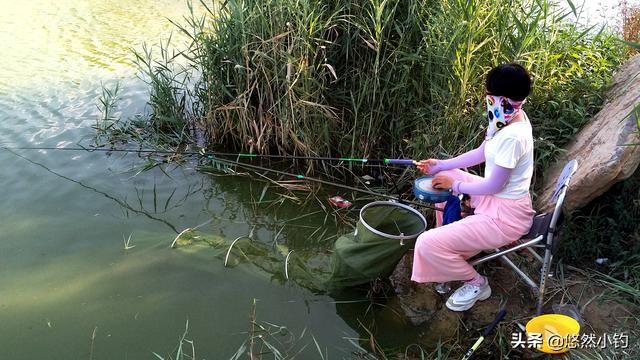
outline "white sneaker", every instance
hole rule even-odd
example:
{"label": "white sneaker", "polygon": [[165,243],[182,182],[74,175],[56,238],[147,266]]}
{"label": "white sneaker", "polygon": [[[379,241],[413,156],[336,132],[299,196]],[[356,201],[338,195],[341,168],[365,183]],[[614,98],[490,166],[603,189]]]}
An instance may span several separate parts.
{"label": "white sneaker", "polygon": [[471,308],[479,300],[485,300],[491,296],[491,290],[485,277],[485,284],[482,286],[478,286],[470,284],[465,284],[456,290],[449,298],[446,303],[447,308],[454,311],[465,311]]}

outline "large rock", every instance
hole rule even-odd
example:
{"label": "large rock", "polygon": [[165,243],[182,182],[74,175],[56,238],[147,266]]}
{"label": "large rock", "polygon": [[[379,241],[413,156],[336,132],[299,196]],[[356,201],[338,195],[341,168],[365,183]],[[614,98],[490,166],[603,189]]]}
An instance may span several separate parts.
{"label": "large rock", "polygon": [[416,283],[410,280],[412,268],[413,258],[412,254],[406,254],[397,265],[393,272],[389,278],[397,296],[398,302],[400,307],[409,321],[414,325],[418,326],[432,319],[443,307],[442,297],[430,286]]}
{"label": "large rock", "polygon": [[582,207],[606,191],[614,184],[631,176],[640,162],[640,146],[628,146],[628,144],[640,143],[638,128],[639,114],[633,110],[640,102],[640,55],[636,55],[624,64],[614,76],[614,84],[607,94],[604,107],[577,135],[575,139],[567,146],[566,153],[546,174],[543,190],[537,200],[538,207],[546,211],[551,207],[550,200],[557,179],[565,164],[572,159],[577,159],[579,167],[572,180],[565,202],[566,208],[570,210]]}

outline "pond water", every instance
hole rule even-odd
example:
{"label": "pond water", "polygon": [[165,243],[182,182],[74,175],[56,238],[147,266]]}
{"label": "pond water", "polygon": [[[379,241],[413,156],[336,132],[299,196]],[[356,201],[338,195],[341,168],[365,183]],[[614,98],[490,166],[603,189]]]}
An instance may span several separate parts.
{"label": "pond water", "polygon": [[[302,254],[327,252],[336,225],[324,225],[325,214],[317,202],[301,207],[290,201],[277,208],[252,204],[266,184],[239,177],[213,177],[197,173],[191,164],[141,171],[148,161],[136,155],[59,151],[0,150],[0,200],[0,346],[3,359],[143,359],[172,353],[188,322],[188,339],[194,340],[197,358],[218,359],[231,357],[248,336],[253,299],[258,299],[255,309],[256,320],[286,326],[296,337],[305,336],[294,346],[308,345],[302,358],[318,357],[313,338],[330,358],[350,358],[356,347],[347,339],[361,337],[358,321],[369,305],[363,294],[354,294],[343,303],[325,295],[319,295],[245,262],[225,268],[222,259],[203,247],[190,251],[169,249],[178,231],[209,221],[199,231],[228,239],[253,233],[254,240],[268,244],[275,241]],[[147,86],[136,75],[131,48],[140,48],[142,42],[157,43],[174,29],[165,18],[180,19],[189,10],[184,2],[172,0],[86,0],[30,1],[0,0],[0,43],[3,49],[0,59],[0,145],[11,147],[60,147],[90,144],[96,119],[101,115],[97,106],[102,84],[120,83],[122,90],[118,106],[124,117],[146,112]],[[125,251],[123,239],[130,237],[130,248]],[[264,198],[274,198],[274,190],[268,190]],[[300,220],[294,219],[307,212],[312,214]],[[318,227],[324,230],[311,236]]]}

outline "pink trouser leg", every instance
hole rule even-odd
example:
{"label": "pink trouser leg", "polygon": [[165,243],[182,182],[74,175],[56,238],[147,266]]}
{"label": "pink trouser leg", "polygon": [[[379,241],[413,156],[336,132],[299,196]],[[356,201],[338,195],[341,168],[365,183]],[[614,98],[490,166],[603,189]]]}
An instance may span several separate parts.
{"label": "pink trouser leg", "polygon": [[[412,280],[418,282],[443,282],[459,280],[467,281],[473,278],[479,273],[465,260],[484,250],[500,247],[509,241],[493,219],[487,215],[477,214],[465,218],[450,224],[431,229],[420,235],[417,240],[414,251]],[[439,173],[450,176],[457,180],[468,182],[479,181],[480,177],[458,170],[450,170]],[[471,200],[473,205],[485,202],[484,196],[474,196]],[[438,225],[442,224],[442,213],[437,219]]]}
{"label": "pink trouser leg", "polygon": [[474,278],[477,274],[476,270],[465,260],[486,249],[496,248],[508,241],[492,219],[484,215],[472,215],[448,225],[432,229],[420,235],[417,240],[414,251],[412,280],[418,282],[443,282],[459,280],[465,281]]}

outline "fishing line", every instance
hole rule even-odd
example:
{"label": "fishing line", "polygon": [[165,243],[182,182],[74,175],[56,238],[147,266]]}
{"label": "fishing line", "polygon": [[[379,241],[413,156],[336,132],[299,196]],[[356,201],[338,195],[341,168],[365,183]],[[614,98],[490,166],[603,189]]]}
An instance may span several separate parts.
{"label": "fishing line", "polygon": [[115,149],[101,148],[73,147],[60,148],[58,147],[6,147],[4,146],[0,148],[10,151],[15,150],[42,150],[63,151],[110,152],[133,153],[180,155],[189,155],[206,157],[210,160],[214,161],[223,162],[253,170],[267,171],[273,173],[301,180],[305,180],[367,194],[381,197],[438,211],[443,211],[442,209],[414,201],[407,200],[403,200],[398,196],[389,195],[369,190],[333,182],[300,174],[296,174],[265,167],[254,165],[217,157],[218,156],[234,156],[240,158],[272,158],[329,161],[340,161],[366,163],[373,163],[389,165],[412,165],[416,162],[410,159],[381,159],[318,157],[278,155],[266,155],[241,153],[207,152],[203,151],[197,152],[182,152],[163,150],[141,149]]}
{"label": "fishing line", "polygon": [[244,153],[211,152],[201,151],[197,152],[193,151],[188,151],[184,152],[178,151],[143,149],[120,149],[98,148],[90,148],[79,146],[81,147],[67,147],[63,148],[59,147],[2,147],[3,149],[12,150],[45,150],[68,151],[83,151],[92,152],[96,151],[103,152],[134,152],[138,153],[182,155],[215,156],[230,156],[240,158],[260,158],[283,159],[344,162],[359,163],[365,164],[369,163],[389,165],[404,165],[408,166],[416,164],[413,159],[390,159],[386,158],[382,159],[355,158],[343,157],[319,157],[291,155],[264,154]]}
{"label": "fishing line", "polygon": [[82,187],[102,195],[115,202],[122,207],[134,213],[143,215],[152,220],[158,221],[168,226],[177,233],[180,233],[175,226],[166,220],[156,217],[147,212],[143,209],[139,210],[135,209],[124,200],[118,198],[103,191],[85,184],[81,181],[74,179],[50,169],[46,166],[17,153],[10,149],[3,147],[6,150],[18,157],[30,163],[39,167],[56,176],[81,186]]}

